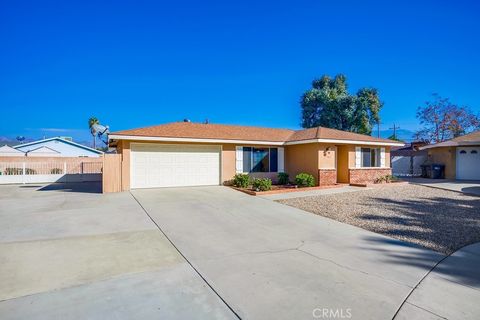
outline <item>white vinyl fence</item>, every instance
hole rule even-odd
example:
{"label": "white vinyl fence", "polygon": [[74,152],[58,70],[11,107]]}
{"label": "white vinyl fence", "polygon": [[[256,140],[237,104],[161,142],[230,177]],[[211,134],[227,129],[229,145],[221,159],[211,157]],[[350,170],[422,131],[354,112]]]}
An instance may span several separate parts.
{"label": "white vinyl fence", "polygon": [[0,162],[0,184],[40,183],[63,182],[75,182],[98,181],[102,181],[102,162],[60,161],[30,162],[26,161],[12,162]]}
{"label": "white vinyl fence", "polygon": [[427,155],[416,155],[414,156],[396,156],[392,157],[392,175],[400,177],[417,177],[421,176],[422,171],[421,170],[421,165],[425,163],[427,159]]}

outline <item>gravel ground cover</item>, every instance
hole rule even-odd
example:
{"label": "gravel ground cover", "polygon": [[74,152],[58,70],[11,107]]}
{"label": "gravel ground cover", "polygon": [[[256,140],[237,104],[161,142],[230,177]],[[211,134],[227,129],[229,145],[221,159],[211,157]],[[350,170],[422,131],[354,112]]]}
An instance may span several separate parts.
{"label": "gravel ground cover", "polygon": [[356,192],[279,200],[278,202],[349,224],[405,241],[414,243],[442,253],[449,254],[466,245],[480,241],[480,197],[470,196],[450,191],[415,185],[403,185],[401,186],[392,186]]}

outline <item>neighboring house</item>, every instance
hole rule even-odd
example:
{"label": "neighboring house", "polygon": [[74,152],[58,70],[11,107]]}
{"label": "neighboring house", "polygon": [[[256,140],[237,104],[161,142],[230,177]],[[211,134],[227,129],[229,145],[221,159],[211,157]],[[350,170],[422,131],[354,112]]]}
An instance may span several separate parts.
{"label": "neighboring house", "polygon": [[15,157],[22,156],[26,155],[22,152],[10,146],[6,145],[0,147],[0,157]]}
{"label": "neighboring house", "polygon": [[298,173],[304,172],[314,175],[317,185],[329,185],[337,183],[363,183],[372,182],[378,177],[391,174],[390,161],[390,147],[405,145],[396,141],[320,127],[294,131],[294,130],[182,122],[177,122],[157,126],[114,132],[109,135],[110,143],[122,155],[121,172],[122,189],[181,186],[216,185],[229,183],[236,173],[247,173],[253,177],[268,177],[275,181],[279,172],[287,172],[292,181]]}
{"label": "neighboring house", "polygon": [[60,152],[57,151],[50,148],[46,146],[41,146],[35,149],[30,149],[30,150],[26,152],[26,156],[28,156],[33,157],[31,156],[40,157],[59,157],[61,156]]}
{"label": "neighboring house", "polygon": [[410,143],[403,147],[393,147],[391,150],[391,156],[392,172],[394,176],[403,177],[410,177],[421,176],[422,171],[420,166],[427,161],[427,151],[418,149],[427,143],[419,141]]}
{"label": "neighboring house", "polygon": [[420,148],[420,150],[427,150],[428,154],[428,161],[433,164],[440,164],[445,165],[445,178],[449,179],[470,180],[480,180],[480,130],[472,133],[446,141],[439,143],[425,146]]}
{"label": "neighboring house", "polygon": [[103,152],[59,137],[56,137],[22,144],[12,147],[27,156],[33,156],[37,157],[39,156],[48,157],[97,157],[102,156]]}

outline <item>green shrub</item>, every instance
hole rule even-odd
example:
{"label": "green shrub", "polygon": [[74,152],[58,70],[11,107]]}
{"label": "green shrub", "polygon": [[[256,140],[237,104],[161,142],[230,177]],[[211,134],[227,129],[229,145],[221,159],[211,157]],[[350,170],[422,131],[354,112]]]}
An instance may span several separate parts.
{"label": "green shrub", "polygon": [[386,176],[381,176],[375,179],[374,182],[374,183],[378,184],[379,183],[390,183],[396,181],[398,181],[398,178],[392,175],[384,175]]}
{"label": "green shrub", "polygon": [[55,168],[51,169],[50,173],[53,174],[61,174],[62,172],[63,171],[59,168]]}
{"label": "green shrub", "polygon": [[312,187],[315,185],[315,181],[313,176],[310,174],[304,173],[300,173],[295,177],[295,181],[298,186],[301,187]]}
{"label": "green shrub", "polygon": [[233,185],[236,187],[243,188],[247,188],[250,184],[250,178],[248,174],[240,173],[238,174],[236,174],[233,179]]}
{"label": "green shrub", "polygon": [[4,170],[4,174],[7,175],[22,175],[23,171],[23,169],[22,168],[8,167]]}
{"label": "green shrub", "polygon": [[272,184],[272,180],[268,178],[262,178],[258,179],[253,179],[252,184],[254,189],[258,191],[266,191],[271,190]]}
{"label": "green shrub", "polygon": [[25,170],[25,174],[28,175],[34,175],[36,174],[36,170],[30,168],[26,168]]}
{"label": "green shrub", "polygon": [[278,184],[283,185],[285,185],[289,183],[289,175],[287,173],[283,172],[279,172],[278,175]]}

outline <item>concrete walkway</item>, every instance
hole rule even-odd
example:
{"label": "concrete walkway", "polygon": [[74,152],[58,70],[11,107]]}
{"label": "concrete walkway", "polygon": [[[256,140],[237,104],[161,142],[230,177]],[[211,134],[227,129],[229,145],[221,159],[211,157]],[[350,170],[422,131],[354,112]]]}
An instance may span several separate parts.
{"label": "concrete walkway", "polygon": [[234,315],[168,241],[129,193],[103,195],[89,192],[96,187],[82,184],[65,188],[55,186],[46,188],[38,185],[10,186],[0,186],[0,319],[203,319],[236,319]]}
{"label": "concrete walkway", "polygon": [[480,181],[469,181],[459,180],[437,179],[415,178],[406,178],[402,179],[411,183],[418,184],[430,187],[438,188],[453,191],[460,192],[471,195],[480,196]]}
{"label": "concrete walkway", "polygon": [[413,320],[418,319],[480,319],[480,242],[463,248],[459,250],[439,263],[432,272],[429,273],[408,298],[395,319],[409,319]]}
{"label": "concrete walkway", "polygon": [[347,192],[351,192],[362,191],[370,189],[370,188],[361,187],[347,186],[342,186],[344,187],[320,189],[318,190],[300,191],[274,194],[264,195],[258,196],[265,199],[274,200],[279,200],[295,198],[304,197],[324,195],[343,193]]}
{"label": "concrete walkway", "polygon": [[136,190],[132,192],[142,205],[186,257],[229,305],[244,319],[311,319],[324,312],[351,314],[353,319],[392,319],[408,295],[433,266],[445,256],[440,254],[399,241],[257,197],[253,197],[224,187],[204,187],[200,188],[187,188]]}

